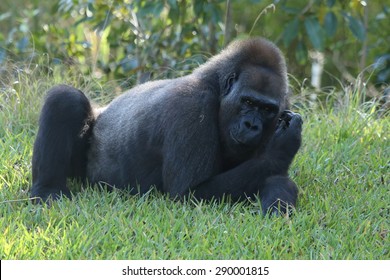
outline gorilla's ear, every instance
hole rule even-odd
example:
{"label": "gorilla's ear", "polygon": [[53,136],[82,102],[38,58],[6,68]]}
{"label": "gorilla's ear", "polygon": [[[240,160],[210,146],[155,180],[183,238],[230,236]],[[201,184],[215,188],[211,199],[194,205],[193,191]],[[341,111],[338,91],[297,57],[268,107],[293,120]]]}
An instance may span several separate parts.
{"label": "gorilla's ear", "polygon": [[231,89],[233,85],[237,80],[238,79],[238,75],[234,72],[227,75],[227,77],[225,79],[225,85],[223,91],[223,96],[225,96],[230,93]]}

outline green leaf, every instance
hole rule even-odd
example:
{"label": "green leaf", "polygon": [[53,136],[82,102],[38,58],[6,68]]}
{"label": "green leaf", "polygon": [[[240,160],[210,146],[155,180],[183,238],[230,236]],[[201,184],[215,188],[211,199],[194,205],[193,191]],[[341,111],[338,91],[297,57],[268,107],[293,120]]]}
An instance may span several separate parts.
{"label": "green leaf", "polygon": [[200,16],[203,12],[203,3],[204,5],[203,1],[194,1],[193,7],[194,11],[194,13],[196,16]]}
{"label": "green leaf", "polygon": [[209,3],[205,6],[205,10],[210,14],[210,17],[213,23],[217,24],[221,19],[220,12],[217,6],[211,3]]}
{"label": "green leaf", "polygon": [[29,37],[24,36],[24,37],[21,38],[17,43],[16,48],[21,52],[25,51],[29,43]]}
{"label": "green leaf", "polygon": [[365,40],[366,35],[366,31],[362,22],[359,20],[351,16],[347,15],[345,15],[345,17],[347,20],[349,29],[350,29],[353,34],[358,40],[363,41]]}
{"label": "green leaf", "polygon": [[300,40],[297,45],[295,53],[296,61],[299,63],[297,64],[303,65],[307,62],[308,52],[306,47],[303,41]]}
{"label": "green leaf", "polygon": [[0,64],[5,62],[6,57],[6,53],[5,49],[1,48],[0,49]]}
{"label": "green leaf", "polygon": [[180,10],[178,6],[177,5],[175,6],[170,6],[168,17],[175,23],[179,21],[180,17]]}
{"label": "green leaf", "polygon": [[0,15],[0,21],[6,20],[7,19],[13,16],[11,12],[7,12]]}
{"label": "green leaf", "polygon": [[284,31],[283,34],[283,40],[285,47],[288,47],[295,38],[297,37],[299,29],[299,21],[297,17],[296,19],[295,19],[286,25],[287,26]]}
{"label": "green leaf", "polygon": [[133,58],[128,58],[126,57],[120,61],[120,65],[125,73],[126,72],[127,72],[135,69],[139,67],[139,61],[137,59]]}
{"label": "green leaf", "polygon": [[160,1],[156,2],[156,3],[152,1],[153,2],[148,2],[141,8],[140,6],[139,14],[141,17],[145,17],[150,16],[159,17],[164,7],[164,2]]}
{"label": "green leaf", "polygon": [[336,1],[337,0],[327,0],[326,3],[328,7],[333,7]]}
{"label": "green leaf", "polygon": [[176,0],[168,0],[167,2],[170,7],[170,8],[174,8],[177,9],[178,8],[178,4]]}
{"label": "green leaf", "polygon": [[310,41],[315,49],[322,51],[324,46],[324,36],[323,31],[319,23],[318,19],[313,17],[308,17],[310,18],[305,19],[304,24]]}
{"label": "green leaf", "polygon": [[298,8],[288,7],[283,5],[282,4],[281,9],[288,14],[297,15],[299,15],[301,11],[302,10]]}
{"label": "green leaf", "polygon": [[328,12],[325,17],[324,22],[324,27],[326,32],[329,37],[333,37],[336,32],[338,23],[336,15],[332,12]]}

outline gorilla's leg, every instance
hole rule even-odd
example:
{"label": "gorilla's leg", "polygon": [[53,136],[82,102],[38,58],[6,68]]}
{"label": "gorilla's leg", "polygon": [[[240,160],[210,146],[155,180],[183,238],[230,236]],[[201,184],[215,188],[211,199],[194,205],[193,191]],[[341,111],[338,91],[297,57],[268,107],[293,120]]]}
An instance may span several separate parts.
{"label": "gorilla's leg", "polygon": [[61,194],[70,197],[70,192],[66,185],[66,181],[67,177],[85,178],[87,156],[87,152],[93,119],[92,109],[88,99],[82,92],[74,88],[62,84],[51,89],[48,94],[40,116],[38,133],[34,146],[32,164],[33,174],[33,184],[31,192],[31,197],[39,198],[45,201],[50,198],[57,199]]}
{"label": "gorilla's leg", "polygon": [[262,208],[264,215],[268,213],[273,214],[283,213],[284,214],[289,214],[296,203],[298,192],[297,186],[291,179],[286,176],[272,176],[267,179],[265,183],[264,187],[260,195],[261,200]]}

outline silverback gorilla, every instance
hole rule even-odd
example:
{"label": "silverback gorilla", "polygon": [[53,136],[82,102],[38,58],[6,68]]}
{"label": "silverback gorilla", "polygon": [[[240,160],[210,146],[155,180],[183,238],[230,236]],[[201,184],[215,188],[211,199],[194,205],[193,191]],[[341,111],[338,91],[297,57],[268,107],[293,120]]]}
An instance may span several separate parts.
{"label": "silverback gorilla", "polygon": [[105,109],[93,110],[88,99],[80,90],[64,85],[56,86],[49,91],[40,116],[39,126],[32,159],[33,183],[31,194],[35,201],[57,199],[62,195],[70,197],[70,192],[66,185],[67,178],[80,178],[89,182],[128,190],[132,193],[146,193],[152,186],[174,198],[181,198],[191,193],[197,199],[218,199],[229,195],[233,202],[258,195],[261,200],[263,212],[285,213],[288,206],[294,207],[297,199],[297,186],[288,176],[288,169],[301,144],[302,119],[300,115],[287,110],[287,97],[288,89],[285,60],[277,47],[266,39],[254,38],[235,42],[188,75],[180,78],[154,81],[139,85],[113,100]]}

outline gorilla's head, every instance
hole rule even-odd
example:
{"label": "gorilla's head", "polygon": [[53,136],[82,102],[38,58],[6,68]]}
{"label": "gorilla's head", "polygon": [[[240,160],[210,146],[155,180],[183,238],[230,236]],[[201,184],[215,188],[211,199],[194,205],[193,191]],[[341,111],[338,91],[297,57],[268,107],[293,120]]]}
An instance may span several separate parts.
{"label": "gorilla's head", "polygon": [[[220,133],[226,158],[238,162],[245,160],[257,150],[263,149],[274,132],[280,114],[286,109],[287,97],[287,78],[285,61],[279,50],[271,43],[263,39],[254,39],[248,44],[243,45],[239,42],[234,43],[220,54],[225,58],[225,65],[219,60],[219,72],[221,95],[219,118],[220,118]],[[238,50],[241,55],[236,55]]]}

